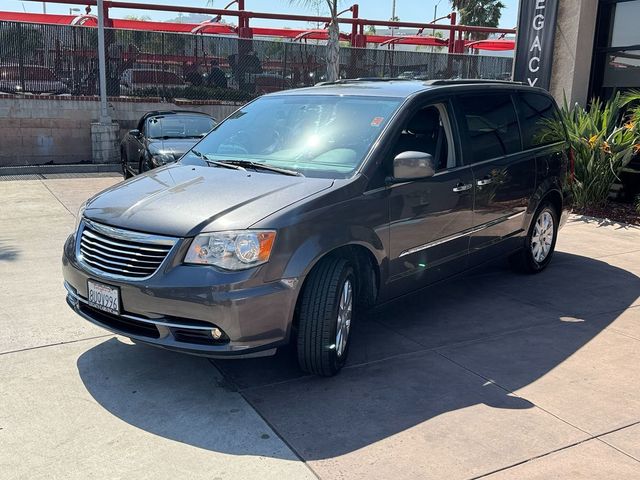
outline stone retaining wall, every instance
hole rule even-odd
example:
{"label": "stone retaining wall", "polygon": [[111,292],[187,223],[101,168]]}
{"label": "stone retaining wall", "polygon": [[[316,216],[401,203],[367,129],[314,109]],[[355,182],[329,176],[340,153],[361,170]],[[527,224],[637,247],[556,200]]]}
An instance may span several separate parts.
{"label": "stone retaining wall", "polygon": [[[65,164],[92,161],[91,123],[97,121],[99,114],[99,102],[96,97],[26,97],[0,95],[0,167],[8,166],[55,164]],[[240,105],[229,103],[183,102],[169,103],[160,101],[118,98],[109,100],[109,112],[113,120],[117,122],[120,128],[120,135],[136,126],[138,119],[146,112],[154,110],[184,109],[205,112],[220,120],[237,109]]]}

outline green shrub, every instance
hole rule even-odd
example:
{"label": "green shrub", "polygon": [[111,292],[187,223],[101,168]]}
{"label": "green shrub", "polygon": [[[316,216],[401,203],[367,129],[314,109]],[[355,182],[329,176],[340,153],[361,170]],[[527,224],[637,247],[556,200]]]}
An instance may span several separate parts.
{"label": "green shrub", "polygon": [[[571,146],[574,152],[575,170],[575,179],[570,183],[574,198],[574,206],[580,208],[601,206],[606,203],[611,185],[617,178],[620,172],[640,150],[640,91],[632,91],[625,95],[617,94],[604,104],[599,98],[592,101],[588,111],[577,104],[569,107],[566,101],[561,109],[561,117],[566,127]],[[562,128],[558,123],[552,128]]]}

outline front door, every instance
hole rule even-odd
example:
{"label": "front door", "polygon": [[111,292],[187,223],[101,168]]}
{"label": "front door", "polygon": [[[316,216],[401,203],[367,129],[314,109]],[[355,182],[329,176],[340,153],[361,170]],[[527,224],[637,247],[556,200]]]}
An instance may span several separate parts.
{"label": "front door", "polygon": [[535,156],[528,152],[523,152],[519,126],[513,99],[509,92],[486,95],[471,95],[458,97],[460,129],[465,140],[465,162],[473,166],[475,199],[474,212],[474,231],[470,240],[470,253],[474,254],[474,261],[480,262],[515,246],[519,235],[523,232],[525,221],[525,213],[535,189],[536,179],[536,167]]}
{"label": "front door", "polygon": [[469,237],[465,232],[472,228],[473,188],[473,178],[471,168],[460,165],[458,148],[453,141],[454,127],[450,120],[450,106],[448,102],[422,106],[410,117],[399,136],[391,157],[405,151],[418,151],[431,154],[434,159],[435,176],[429,178],[391,185],[389,189],[390,237],[390,292],[400,293],[420,287],[463,270],[466,266]]}

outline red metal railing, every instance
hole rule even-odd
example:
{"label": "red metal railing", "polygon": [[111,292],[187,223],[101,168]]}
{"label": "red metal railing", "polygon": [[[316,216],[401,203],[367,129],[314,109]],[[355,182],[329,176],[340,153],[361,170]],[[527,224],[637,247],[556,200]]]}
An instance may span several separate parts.
{"label": "red metal railing", "polygon": [[[154,4],[144,4],[133,2],[110,0],[104,0],[105,25],[109,27],[113,26],[113,22],[108,13],[111,8],[208,14],[220,18],[224,16],[233,16],[238,18],[238,25],[236,31],[239,38],[253,39],[254,32],[250,25],[250,19],[263,19],[323,23],[327,24],[331,21],[330,17],[322,16],[287,14],[264,12],[257,12],[245,10],[245,0],[236,0],[230,3],[227,7],[235,3],[239,6],[237,10],[222,9],[202,7],[173,6]],[[359,17],[359,6],[355,4],[342,12],[352,11],[352,18],[338,16],[338,23],[351,25],[351,33],[348,37],[353,47],[364,47],[369,40],[364,33],[365,26],[374,26],[400,28],[411,28],[449,31],[448,47],[449,53],[463,53],[465,45],[464,39],[464,32],[475,32],[499,34],[514,34],[516,29],[456,25],[456,12],[450,13],[450,24],[425,23],[401,21],[373,20]],[[96,6],[96,0],[47,0],[43,3],[60,3],[73,5]],[[475,43],[471,48],[479,48],[482,44]],[[501,47],[505,50],[506,43],[502,43]],[[23,0],[42,2],[42,0]],[[382,41],[389,41],[391,37]]]}

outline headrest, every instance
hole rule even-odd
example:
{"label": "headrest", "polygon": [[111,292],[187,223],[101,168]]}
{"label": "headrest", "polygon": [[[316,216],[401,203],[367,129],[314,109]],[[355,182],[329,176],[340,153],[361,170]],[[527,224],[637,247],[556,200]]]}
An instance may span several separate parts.
{"label": "headrest", "polygon": [[434,132],[439,125],[439,111],[434,107],[428,107],[417,112],[411,120],[407,128],[407,130],[415,134],[430,134]]}

